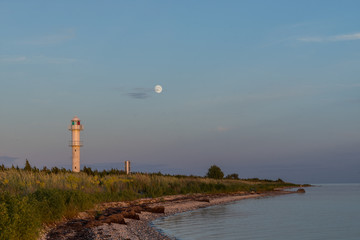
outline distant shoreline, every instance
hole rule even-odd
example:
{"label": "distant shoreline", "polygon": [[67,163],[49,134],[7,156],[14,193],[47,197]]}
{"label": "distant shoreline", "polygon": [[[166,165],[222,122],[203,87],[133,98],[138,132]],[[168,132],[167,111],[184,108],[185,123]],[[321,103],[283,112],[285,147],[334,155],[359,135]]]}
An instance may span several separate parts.
{"label": "distant shoreline", "polygon": [[[105,211],[117,209],[134,209],[139,206],[145,206],[149,208],[164,207],[164,213],[153,213],[145,211],[138,212],[139,220],[125,218],[126,225],[117,223],[103,224],[89,228],[80,229],[77,233],[71,233],[70,229],[60,225],[47,234],[48,239],[55,239],[57,235],[60,239],[92,239],[96,240],[107,239],[129,239],[134,240],[139,239],[143,240],[148,239],[162,239],[167,240],[172,238],[160,232],[150,223],[159,218],[165,217],[179,213],[195,210],[201,208],[233,202],[245,199],[251,199],[288,194],[296,193],[296,191],[280,190],[262,193],[247,193],[243,192],[235,193],[207,194],[176,195],[172,196],[167,196],[151,199],[141,199],[129,202],[118,202],[104,203],[99,205],[97,211]],[[78,218],[86,219],[86,213],[81,213]],[[79,225],[80,220],[73,222]],[[47,239],[44,235],[41,240]],[[62,233],[63,229],[67,230]]]}

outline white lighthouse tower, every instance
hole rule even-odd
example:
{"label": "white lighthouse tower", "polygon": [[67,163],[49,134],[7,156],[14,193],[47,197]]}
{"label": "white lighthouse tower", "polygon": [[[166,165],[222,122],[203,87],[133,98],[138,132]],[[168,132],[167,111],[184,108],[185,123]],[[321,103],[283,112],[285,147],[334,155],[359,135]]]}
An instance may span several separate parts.
{"label": "white lighthouse tower", "polygon": [[81,140],[80,142],[80,131],[84,130],[83,129],[83,127],[80,123],[80,119],[75,116],[71,121],[71,123],[69,127],[69,129],[72,133],[72,139],[69,144],[70,147],[72,147],[72,171],[75,172],[80,172],[80,147],[84,146],[83,145]]}

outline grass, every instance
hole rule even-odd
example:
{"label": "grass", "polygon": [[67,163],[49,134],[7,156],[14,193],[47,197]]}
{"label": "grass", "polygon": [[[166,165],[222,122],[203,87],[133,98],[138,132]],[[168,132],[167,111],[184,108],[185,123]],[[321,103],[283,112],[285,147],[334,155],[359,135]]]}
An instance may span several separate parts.
{"label": "grass", "polygon": [[279,187],[290,186],[297,186],[283,181],[260,180],[256,179],[246,180],[232,180],[226,179],[218,180],[199,177],[173,176],[164,176],[160,174],[135,174],[131,175],[115,174],[72,173],[65,171],[58,171],[54,173],[50,171],[38,171],[15,169],[0,170],[0,239],[36,239],[44,224],[49,224],[76,216],[78,212],[90,209],[97,203],[112,201],[126,201],[141,198],[150,198],[178,194],[205,193],[220,193],[244,191],[249,192],[254,190],[258,192],[269,191]]}

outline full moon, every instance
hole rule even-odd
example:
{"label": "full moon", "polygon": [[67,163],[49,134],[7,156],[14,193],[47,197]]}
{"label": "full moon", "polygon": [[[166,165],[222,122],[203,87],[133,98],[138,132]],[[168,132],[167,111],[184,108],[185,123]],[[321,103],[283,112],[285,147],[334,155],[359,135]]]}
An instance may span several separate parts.
{"label": "full moon", "polygon": [[161,93],[162,91],[163,90],[161,85],[156,85],[154,88],[155,92],[157,93]]}

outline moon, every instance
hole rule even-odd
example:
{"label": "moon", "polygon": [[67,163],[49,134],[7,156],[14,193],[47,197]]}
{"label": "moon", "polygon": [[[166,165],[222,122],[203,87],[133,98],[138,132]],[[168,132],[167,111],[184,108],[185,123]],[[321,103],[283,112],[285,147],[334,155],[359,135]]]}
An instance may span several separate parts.
{"label": "moon", "polygon": [[157,93],[161,93],[163,89],[161,85],[157,85],[154,87],[154,91]]}

